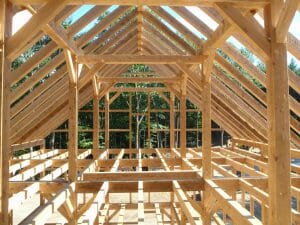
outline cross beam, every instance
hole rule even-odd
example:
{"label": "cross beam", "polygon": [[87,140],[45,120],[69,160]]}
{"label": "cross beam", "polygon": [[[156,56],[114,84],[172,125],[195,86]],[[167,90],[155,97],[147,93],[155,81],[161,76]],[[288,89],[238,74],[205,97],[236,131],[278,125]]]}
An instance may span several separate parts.
{"label": "cross beam", "polygon": [[78,56],[78,62],[81,63],[93,64],[97,63],[114,64],[175,64],[178,62],[180,62],[188,64],[198,64],[203,62],[207,57],[202,55],[198,56],[189,56],[167,55],[137,55],[122,54],[118,55],[84,55]]}

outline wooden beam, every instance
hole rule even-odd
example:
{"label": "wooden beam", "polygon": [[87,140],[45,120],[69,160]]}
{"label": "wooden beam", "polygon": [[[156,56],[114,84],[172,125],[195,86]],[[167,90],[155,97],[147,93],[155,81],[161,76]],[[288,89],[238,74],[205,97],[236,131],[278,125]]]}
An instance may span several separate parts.
{"label": "wooden beam", "polygon": [[171,149],[175,147],[175,131],[174,133],[175,125],[175,109],[174,111],[175,105],[175,96],[173,92],[171,92],[170,95],[170,147]]}
{"label": "wooden beam", "polygon": [[9,72],[9,67],[7,59],[7,38],[11,35],[12,17],[12,7],[7,0],[1,0],[0,3],[0,191],[0,218],[3,225],[9,225],[9,201],[8,203],[9,195],[9,161],[11,152],[10,149],[10,97]]}
{"label": "wooden beam", "polygon": [[125,55],[119,54],[121,55],[82,55],[78,56],[78,61],[81,63],[91,64],[92,63],[99,63],[99,62],[107,64],[176,64],[176,62],[180,62],[190,64],[198,64],[202,62],[206,57],[204,56],[188,56],[166,55]]}
{"label": "wooden beam", "polygon": [[181,88],[180,103],[180,141],[181,157],[184,158],[186,157],[186,138],[187,134],[186,129],[186,110],[187,104],[186,106],[187,96],[187,76],[185,73],[182,78]]}
{"label": "wooden beam", "polygon": [[[202,154],[203,162],[202,160],[203,176],[204,179],[211,179],[213,174],[212,165],[211,141],[212,136],[211,125],[211,84],[211,75],[216,48],[215,50],[214,48],[209,51],[209,57],[207,61],[203,64],[202,73],[203,88],[202,95],[202,131],[203,129],[202,136]],[[207,225],[211,224],[211,213],[205,208],[203,216],[202,215],[203,225]],[[203,195],[204,206],[208,203],[210,194],[208,190],[204,190]]]}
{"label": "wooden beam", "polygon": [[289,93],[287,62],[287,48],[286,43],[279,43],[276,38],[276,34],[277,30],[276,26],[279,18],[279,13],[283,5],[283,1],[276,0],[271,3],[271,7],[265,7],[265,25],[271,40],[271,59],[267,63],[268,85],[267,84],[268,110],[268,149],[269,157],[268,161],[269,165],[269,183],[268,187],[269,191],[269,206],[268,223],[273,225],[286,224],[291,224],[291,199],[290,160],[290,139],[289,103],[288,99]]}
{"label": "wooden beam", "polygon": [[177,181],[186,180],[200,180],[202,179],[198,176],[197,171],[185,171],[181,170],[182,171],[150,171],[136,172],[138,171],[130,172],[104,172],[84,173],[83,176],[83,180],[86,181],[129,181],[127,182],[136,181],[160,181],[179,180]]}
{"label": "wooden beam", "polygon": [[8,59],[12,59],[16,58],[20,53],[21,55],[20,48],[21,50],[25,44],[29,41],[40,31],[42,27],[46,24],[61,10],[62,10],[65,5],[67,1],[68,0],[63,0],[58,3],[53,1],[47,1],[47,4],[46,4],[39,10],[37,14],[32,17],[19,31],[10,38],[8,39],[6,48],[7,52],[7,55]]}
{"label": "wooden beam", "polygon": [[119,83],[137,83],[142,82],[161,83],[179,83],[180,81],[181,80],[177,77],[172,76],[166,77],[108,77],[98,76],[97,78],[98,82]]}
{"label": "wooden beam", "polygon": [[[65,55],[69,78],[69,109],[68,132],[68,154],[69,152],[68,159],[68,176],[69,182],[76,182],[78,178],[77,175],[78,169],[77,167],[78,145],[78,94],[79,90],[78,85],[78,67],[74,54],[73,56],[70,50],[64,49],[64,53]],[[74,225],[77,224],[77,195],[76,193],[71,196],[72,200],[73,206],[75,210],[71,221],[69,221],[70,225]]]}
{"label": "wooden beam", "polygon": [[288,0],[284,3],[284,7],[283,10],[280,15],[279,19],[277,23],[276,32],[276,36],[277,42],[281,43],[287,41],[287,38],[288,30],[296,12],[298,8],[298,5],[300,5],[299,0]]}
{"label": "wooden beam", "polygon": [[259,32],[259,25],[251,20],[247,16],[243,16],[241,12],[237,9],[233,8],[232,5],[225,3],[216,3],[216,6],[218,10],[225,19],[229,20],[231,24],[232,24],[242,32],[250,41],[253,45],[255,45],[261,49],[264,54],[264,58],[268,58],[269,57],[270,49],[270,44],[266,36],[263,34]]}
{"label": "wooden beam", "polygon": [[105,111],[105,148],[108,149],[109,149],[110,143],[110,139],[109,136],[110,138],[109,126],[110,128],[109,123],[110,123],[109,120],[109,98],[110,100],[109,92],[107,92],[104,97]]}
{"label": "wooden beam", "polygon": [[94,150],[98,150],[99,148],[99,128],[100,130],[99,123],[99,97],[98,95],[94,95],[93,102],[93,148]]}
{"label": "wooden beam", "polygon": [[213,201],[216,205],[218,207],[222,207],[228,214],[234,223],[239,224],[243,224],[254,225],[252,224],[258,225],[262,223],[258,220],[258,219],[251,215],[249,211],[242,207],[239,203],[235,201],[225,192],[217,185],[211,180],[205,180],[205,190],[209,191],[211,195],[217,201]]}
{"label": "wooden beam", "polygon": [[79,32],[92,21],[98,17],[103,13],[110,7],[107,6],[96,6],[94,7],[81,17],[73,24],[67,28],[67,32],[69,37],[71,38]]}
{"label": "wooden beam", "polygon": [[[108,2],[105,0],[85,0],[84,2],[85,4],[102,5],[130,5],[128,6],[137,5],[147,5],[162,6],[166,5],[175,6],[194,6],[199,5],[208,6],[212,6],[213,3],[218,2],[223,2],[232,3],[232,4],[237,6],[238,7],[261,7],[269,3],[271,1],[267,0],[212,0],[208,2],[207,0],[197,0],[193,1],[187,0],[178,0],[175,2],[172,0],[162,0],[153,2],[152,0],[145,0],[141,1],[133,0],[121,0],[123,1],[116,0]],[[29,4],[43,4],[48,1],[46,0],[11,0],[11,2],[17,5],[22,5],[26,3]],[[74,5],[80,5],[82,4],[82,0],[69,0],[67,4]]]}

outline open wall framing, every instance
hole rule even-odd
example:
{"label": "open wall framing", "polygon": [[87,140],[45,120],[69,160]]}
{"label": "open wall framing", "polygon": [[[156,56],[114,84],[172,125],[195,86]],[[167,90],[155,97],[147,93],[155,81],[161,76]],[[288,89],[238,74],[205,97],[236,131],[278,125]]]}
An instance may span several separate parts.
{"label": "open wall framing", "polygon": [[[300,144],[299,107],[300,77],[287,65],[287,51],[300,61],[300,40],[287,31],[300,6],[299,0],[233,0],[189,1],[183,0],[141,1],[61,0],[0,0],[0,63],[1,79],[0,112],[1,123],[0,153],[1,161],[0,200],[1,224],[49,224],[57,223],[80,224],[266,224],[274,225],[300,224],[300,199],[299,166],[290,162],[300,158],[299,149]],[[115,149],[110,147],[110,104],[123,92],[147,92],[155,90],[163,96],[170,106],[169,148],[134,148],[129,140],[128,148]],[[93,99],[93,146],[89,149],[78,149],[78,110]],[[187,99],[202,111],[202,148],[187,148]],[[45,149],[44,138],[48,135],[68,119],[68,144],[65,149]],[[211,147],[212,121],[220,125],[233,138],[228,146]],[[226,40],[232,36],[255,55],[265,70],[261,70]],[[24,10],[33,15],[18,32],[12,33],[12,16]],[[142,73],[131,76],[127,72],[129,65],[142,64],[151,66],[154,74]],[[117,83],[163,83],[163,88],[119,88]],[[214,29],[184,6],[193,6],[207,14],[218,25]],[[71,23],[68,18],[79,10],[83,3],[95,5]],[[103,129],[104,133],[104,149],[99,149],[99,133]],[[102,109],[104,114],[104,128],[99,126],[99,113]],[[180,126],[175,128],[174,115],[180,112]],[[183,24],[180,19],[184,20],[196,29],[196,33]],[[128,133],[131,133],[133,115],[129,115]],[[175,134],[178,130],[180,142],[175,146]],[[173,108],[175,99],[179,100],[180,108]],[[101,110],[98,101],[104,97],[104,106]],[[262,19],[263,27],[254,17]],[[98,22],[87,28],[96,18]],[[23,216],[21,209],[27,209]]]}

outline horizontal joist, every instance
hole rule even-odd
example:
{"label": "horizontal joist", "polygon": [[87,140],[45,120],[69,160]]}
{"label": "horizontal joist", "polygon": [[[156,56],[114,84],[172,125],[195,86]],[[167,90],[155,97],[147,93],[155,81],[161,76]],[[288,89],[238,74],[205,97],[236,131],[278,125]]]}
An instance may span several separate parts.
{"label": "horizontal joist", "polygon": [[84,55],[78,56],[78,62],[81,63],[91,64],[95,63],[116,64],[174,64],[178,62],[180,62],[188,64],[198,64],[200,63],[208,57],[204,56],[189,56],[167,55],[131,55],[123,54],[125,55],[119,54],[121,55]]}
{"label": "horizontal joist", "polygon": [[170,83],[179,82],[182,80],[178,77],[139,77],[102,77],[102,76],[97,78],[98,82],[102,82],[115,83],[113,82],[122,83],[133,83],[144,82],[163,83]]}
{"label": "horizontal joist", "polygon": [[173,180],[202,180],[202,179],[197,173],[197,171],[150,171],[138,172],[134,171],[136,172],[102,172],[84,173],[83,176],[83,180],[88,181],[142,181],[146,181],[153,180],[160,181],[160,180],[164,181]]}
{"label": "horizontal joist", "polygon": [[[269,1],[271,0],[209,0],[211,1],[203,0],[196,0],[192,1],[188,0],[162,0],[158,1],[148,0],[116,0],[112,1],[100,0],[69,0],[67,4],[74,5],[88,4],[99,5],[148,5],[161,6],[165,5],[176,6],[190,6],[203,5],[212,6],[213,3],[220,2],[234,3],[235,4],[242,7],[259,6],[263,6],[271,2]],[[27,4],[43,4],[47,2],[47,0],[10,0],[15,4],[22,4],[20,5]]]}

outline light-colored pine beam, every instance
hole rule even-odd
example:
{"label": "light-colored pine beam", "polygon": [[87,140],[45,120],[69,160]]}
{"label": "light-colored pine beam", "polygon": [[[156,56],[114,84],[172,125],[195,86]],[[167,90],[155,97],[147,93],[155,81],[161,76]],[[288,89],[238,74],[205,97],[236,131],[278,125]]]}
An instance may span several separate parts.
{"label": "light-colored pine beam", "polygon": [[171,30],[170,29],[167,25],[163,24],[160,20],[149,12],[148,11],[144,11],[143,14],[143,16],[145,19],[147,21],[153,26],[161,33],[169,39],[176,43],[176,45],[180,46],[180,47],[190,54],[195,54],[196,51],[181,38],[179,37],[177,33]]}
{"label": "light-colored pine beam", "polygon": [[136,55],[120,54],[118,55],[82,55],[78,56],[78,61],[81,63],[85,63],[89,64],[94,63],[99,63],[99,62],[107,64],[176,64],[176,62],[178,62],[190,64],[198,64],[202,62],[202,61],[208,57],[204,56],[189,56],[167,55]]}
{"label": "light-colored pine beam", "polygon": [[0,175],[0,201],[0,214],[3,225],[9,225],[8,197],[9,199],[9,185],[8,181],[9,175],[9,169],[10,147],[9,137],[10,123],[10,106],[9,99],[10,87],[8,83],[8,73],[9,69],[8,64],[6,57],[6,40],[10,33],[11,21],[11,10],[6,0],[1,0],[0,3],[0,121],[1,119],[0,128]]}
{"label": "light-colored pine beam", "polygon": [[135,83],[144,82],[161,83],[179,83],[180,81],[181,80],[177,77],[172,76],[168,77],[110,77],[98,76],[97,78],[98,82],[103,83],[101,82],[109,83],[113,82],[122,83]]}
{"label": "light-colored pine beam", "polygon": [[211,73],[213,68],[213,64],[215,53],[215,49],[212,49],[209,54],[209,58],[207,60],[203,65],[202,72],[203,70],[202,77],[203,84],[202,99],[203,103],[202,104],[202,126],[203,131],[202,136],[202,143],[203,165],[203,177],[206,179],[212,179],[211,156],[211,102]]}
{"label": "light-colored pine beam", "polygon": [[157,225],[163,225],[163,221],[162,214],[161,212],[159,203],[155,203],[155,211],[157,223]]}
{"label": "light-colored pine beam", "polygon": [[109,123],[109,102],[110,98],[109,93],[108,91],[105,95],[104,99],[105,109],[105,148],[108,149],[109,149],[110,143],[110,139],[109,136],[110,138],[109,126],[110,128]]}
{"label": "light-colored pine beam", "polygon": [[93,149],[99,150],[99,97],[98,95],[94,95],[93,102]]}
{"label": "light-colored pine beam", "polygon": [[32,16],[32,18],[16,33],[11,37],[8,39],[6,48],[8,60],[9,59],[11,60],[17,57],[21,52],[20,51],[26,43],[32,39],[42,28],[45,25],[59,12],[62,10],[65,5],[67,1],[68,0],[64,0],[57,2],[53,1],[49,1],[40,9],[36,15]]}
{"label": "light-colored pine beam", "polygon": [[9,65],[7,59],[7,53],[6,49],[7,45],[7,38],[10,36],[12,27],[12,8],[10,4],[7,0],[1,0],[0,3],[0,191],[0,219],[3,225],[9,225],[9,192],[9,161],[11,153],[10,146],[10,88],[8,76],[9,72]]}
{"label": "light-colored pine beam", "polygon": [[[86,210],[85,215],[82,221],[83,221],[83,224],[86,224],[91,225],[97,222],[98,213],[101,208],[102,204],[104,204],[106,200],[106,197],[108,193],[110,185],[109,182],[104,182],[100,187],[96,187],[98,190],[96,196],[93,201],[90,207]],[[120,164],[120,158],[121,160],[124,154],[124,149],[122,149],[117,156],[115,161],[110,170],[110,172],[117,172]],[[108,150],[106,150],[107,155],[108,154]]]}
{"label": "light-colored pine beam", "polygon": [[221,15],[237,28],[248,38],[251,43],[251,44],[255,45],[261,49],[264,54],[263,56],[266,60],[267,59],[269,58],[270,48],[270,43],[265,35],[259,32],[259,25],[255,23],[249,18],[241,13],[240,10],[233,8],[232,5],[225,3],[216,3],[216,6]]}
{"label": "light-colored pine beam", "polygon": [[[69,78],[69,109],[68,132],[68,162],[69,166],[68,173],[69,182],[76,182],[77,180],[78,164],[77,160],[78,152],[78,103],[78,95],[79,90],[78,85],[78,66],[74,54],[73,56],[70,50],[64,49],[64,53],[65,55]],[[73,204],[75,210],[71,221],[69,221],[70,225],[73,225],[77,224],[77,195],[76,193],[71,196]]]}
{"label": "light-colored pine beam", "polygon": [[101,44],[105,43],[107,39],[113,39],[116,33],[121,32],[118,34],[122,34],[122,28],[126,27],[128,29],[124,29],[127,31],[132,24],[134,24],[133,19],[136,18],[137,14],[137,12],[138,11],[134,10],[133,11],[129,13],[125,16],[120,19],[120,21],[111,28],[110,28],[108,32],[106,32],[100,37],[95,40],[83,49],[86,54],[94,51],[101,46]]}
{"label": "light-colored pine beam", "polygon": [[185,64],[179,61],[178,61],[176,65],[177,65],[179,69],[191,79],[196,87],[197,87],[199,91],[202,90],[202,82],[201,77],[192,70]]}
{"label": "light-colored pine beam", "polygon": [[68,37],[71,38],[75,35],[80,31],[92,21],[98,17],[103,13],[110,7],[108,6],[96,6],[94,7],[81,17],[73,24],[67,28]]}
{"label": "light-colored pine beam", "polygon": [[[212,155],[211,150],[212,152],[211,146],[212,142],[211,119],[211,84],[212,86],[211,79],[211,74],[213,67],[213,63],[216,49],[212,49],[209,53],[209,57],[205,63],[203,64],[202,73],[203,88],[202,95],[202,131],[203,129],[202,136],[202,154],[203,162],[202,160],[203,176],[204,179],[211,179],[213,174],[212,167]],[[204,225],[211,225],[211,215],[209,210],[205,210],[205,212],[202,218]],[[204,207],[209,200],[209,196],[210,194],[208,190],[204,190],[203,195]]]}
{"label": "light-colored pine beam", "polygon": [[187,133],[186,128],[186,110],[187,92],[187,75],[183,73],[181,86],[180,105],[180,141],[181,157],[184,158],[186,157],[186,140]]}
{"label": "light-colored pine beam", "polygon": [[[187,0],[176,0],[178,1],[170,0],[162,0],[158,1],[146,0],[141,1],[133,0],[120,0],[122,1],[116,0],[112,1],[100,0],[85,0],[84,2],[85,4],[100,5],[130,5],[128,6],[137,5],[162,6],[166,5],[175,6],[195,6],[199,5],[212,7],[213,3],[220,2],[225,2],[230,3],[236,7],[255,8],[260,8],[270,3],[270,0],[213,0],[209,1],[205,0],[197,0],[193,1]],[[47,2],[47,0],[11,0],[11,2],[17,5],[30,4],[43,4]],[[82,0],[69,0],[67,4],[74,5],[80,5],[83,3]]]}
{"label": "light-colored pine beam", "polygon": [[287,41],[287,38],[288,30],[296,12],[300,4],[299,0],[287,0],[284,4],[284,8],[283,8],[277,23],[276,32],[276,36],[277,42],[281,43]]}
{"label": "light-colored pine beam", "polygon": [[[190,171],[186,170],[176,171],[140,171],[142,170],[141,168],[141,170],[132,172],[125,172],[121,173],[117,172],[87,172],[83,174],[83,180],[86,181],[99,181],[97,182],[106,181],[145,181],[158,180],[156,181],[162,180],[160,181],[167,180],[179,180],[177,181],[184,180],[182,181],[187,180],[193,181],[191,180],[202,182],[202,179],[198,176],[197,171]],[[142,168],[142,161],[141,160],[140,167]]]}
{"label": "light-colored pine beam", "polygon": [[144,6],[138,6],[138,14],[137,18],[138,26],[138,41],[137,46],[138,44],[138,50],[139,54],[142,54],[142,50],[143,44],[142,40],[143,26],[143,15],[142,13],[144,9]]}
{"label": "light-colored pine beam", "polygon": [[175,127],[175,110],[174,112],[175,104],[175,96],[173,92],[171,92],[170,95],[170,147],[171,149],[175,147],[175,133],[174,131]]}
{"label": "light-colored pine beam", "polygon": [[[101,22],[97,24],[91,29],[79,38],[76,41],[76,43],[79,48],[81,48],[93,38],[98,34],[99,34],[106,28],[115,21],[130,8],[126,6],[119,6],[119,7],[104,18]],[[119,5],[121,4],[116,4]]]}
{"label": "light-colored pine beam", "polygon": [[176,29],[176,31],[180,33],[187,42],[191,42],[198,47],[199,43],[203,42],[202,41],[196,34],[189,30],[186,26],[179,22],[169,13],[161,7],[153,6],[149,8],[156,14],[159,16],[174,28]]}
{"label": "light-colored pine beam", "polygon": [[269,199],[268,224],[272,225],[287,224],[291,224],[291,189],[290,168],[291,164],[290,155],[290,138],[289,103],[288,98],[289,94],[287,60],[287,47],[286,43],[279,43],[276,34],[278,27],[276,27],[279,19],[280,13],[279,13],[283,6],[283,1],[279,0],[275,0],[271,3],[271,7],[265,7],[265,26],[270,37],[271,41],[271,55],[270,59],[267,63],[268,85],[267,83],[268,115],[268,145],[269,181],[268,185]]}
{"label": "light-colored pine beam", "polygon": [[70,197],[73,188],[74,189],[76,184],[72,183],[71,184],[67,186],[61,190],[51,199],[45,204],[36,209],[32,214],[20,223],[22,225],[28,225],[45,224],[49,218],[54,212],[56,210]]}

